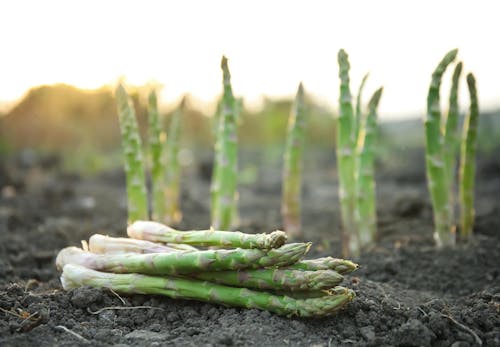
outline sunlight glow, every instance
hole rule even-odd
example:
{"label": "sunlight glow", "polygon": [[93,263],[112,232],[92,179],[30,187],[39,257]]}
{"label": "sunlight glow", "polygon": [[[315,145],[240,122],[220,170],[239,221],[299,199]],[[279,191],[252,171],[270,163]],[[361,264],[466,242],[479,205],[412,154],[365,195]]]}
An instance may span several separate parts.
{"label": "sunlight glow", "polygon": [[[0,24],[2,54],[0,58],[0,103],[17,99],[32,86],[62,82],[85,88],[95,88],[105,84],[113,84],[121,76],[125,76],[128,83],[140,85],[155,80],[165,85],[161,98],[168,102],[187,92],[205,102],[212,101],[221,89],[219,62],[222,54],[229,56],[235,94],[245,97],[247,104],[258,102],[262,95],[275,97],[292,96],[299,82],[303,80],[307,93],[331,107],[337,107],[338,85],[336,54],[340,48],[345,48],[350,55],[352,88],[354,93],[364,72],[371,71],[365,98],[381,84],[385,88],[380,110],[383,119],[401,116],[415,116],[423,113],[430,74],[441,57],[450,49],[458,47],[467,72],[472,71],[476,74],[483,109],[500,106],[498,83],[500,76],[500,53],[496,44],[498,8],[496,1],[349,1],[76,1],[53,1],[9,1],[0,3],[0,11],[3,15]],[[462,101],[466,104],[464,87]]]}

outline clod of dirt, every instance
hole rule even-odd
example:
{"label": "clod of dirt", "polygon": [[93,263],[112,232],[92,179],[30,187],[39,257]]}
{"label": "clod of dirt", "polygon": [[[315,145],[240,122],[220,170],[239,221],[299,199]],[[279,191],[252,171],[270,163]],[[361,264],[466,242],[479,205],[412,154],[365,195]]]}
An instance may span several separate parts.
{"label": "clod of dirt", "polygon": [[93,288],[89,287],[81,287],[73,290],[72,292],[71,301],[73,305],[79,308],[88,308],[91,304],[98,303],[102,301],[102,292],[98,289]]}
{"label": "clod of dirt", "polygon": [[431,341],[435,339],[436,335],[420,321],[416,319],[411,319],[403,324],[396,332],[396,341],[399,346],[412,346],[416,347],[423,346],[431,346]]}

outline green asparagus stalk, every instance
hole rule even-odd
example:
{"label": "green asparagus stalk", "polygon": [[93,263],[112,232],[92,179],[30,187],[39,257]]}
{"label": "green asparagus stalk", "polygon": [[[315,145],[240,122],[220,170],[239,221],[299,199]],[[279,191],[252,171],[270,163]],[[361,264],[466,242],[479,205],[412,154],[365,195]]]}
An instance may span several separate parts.
{"label": "green asparagus stalk", "polygon": [[61,280],[64,289],[68,290],[83,286],[90,286],[100,288],[109,288],[119,293],[158,294],[173,298],[196,300],[232,306],[265,310],[287,316],[309,317],[330,315],[338,311],[355,297],[355,293],[349,289],[338,287],[332,290],[332,295],[328,295],[317,298],[305,299],[294,299],[287,296],[279,296],[264,292],[254,291],[244,288],[237,288],[191,279],[153,277],[136,274],[116,274],[94,271],[81,266],[73,265],[65,265]]}
{"label": "green asparagus stalk", "polygon": [[148,210],[148,200],[146,187],[144,166],[140,135],[132,101],[125,90],[121,82],[116,89],[117,102],[119,119],[122,137],[122,143],[125,165],[128,205],[128,221],[131,222],[135,220],[145,220],[149,219]]}
{"label": "green asparagus stalk", "polygon": [[284,157],[282,211],[283,221],[285,231],[290,235],[296,237],[302,235],[301,228],[301,210],[302,160],[304,143],[305,123],[304,89],[302,83],[300,83],[295,99],[295,103],[289,118],[288,130]]}
{"label": "green asparagus stalk", "polygon": [[90,237],[88,245],[90,252],[101,254],[126,253],[154,253],[188,251],[198,251],[198,249],[188,245],[182,244],[166,244],[166,245],[143,240],[139,240],[127,238],[116,238],[98,234],[95,234]]}
{"label": "green asparagus stalk", "polygon": [[258,269],[254,270],[229,271],[209,272],[199,272],[189,275],[195,278],[221,284],[239,287],[288,291],[300,291],[319,290],[331,288],[342,282],[343,276],[335,271],[329,270],[307,271],[284,269]]}
{"label": "green asparagus stalk", "polygon": [[[334,295],[334,290],[333,293],[328,289],[324,289],[323,290],[319,290],[297,291],[292,291],[270,290],[266,290],[266,292],[268,292],[274,295],[287,296],[291,298],[303,300],[303,299],[318,298],[319,298],[330,295]],[[335,290],[337,287],[332,288]]]}
{"label": "green asparagus stalk", "polygon": [[451,207],[450,214],[451,214],[450,219],[452,224],[452,228],[454,228],[454,207],[456,200],[455,194],[456,184],[455,186],[456,178],[455,172],[456,168],[456,159],[459,146],[458,124],[459,116],[458,93],[459,80],[462,69],[462,62],[459,62],[456,66],[453,74],[449,100],[449,107],[447,116],[445,120],[444,129],[444,156],[446,164],[446,168],[449,194],[449,202]]}
{"label": "green asparagus stalk", "polygon": [[211,212],[212,226],[216,229],[229,230],[235,225],[234,214],[236,209],[237,199],[237,132],[235,102],[230,81],[230,74],[226,57],[222,58],[221,66],[223,73],[223,87],[222,112],[220,116],[219,127],[216,140],[215,151],[214,172],[211,187]]}
{"label": "green asparagus stalk", "polygon": [[470,110],[464,121],[461,149],[461,162],[459,176],[459,192],[461,216],[461,237],[466,240],[472,236],[475,215],[474,204],[474,189],[475,167],[475,161],[477,142],[477,132],[479,116],[479,110],[475,76],[470,72],[467,76],[467,82],[470,98]]}
{"label": "green asparagus stalk", "polygon": [[356,101],[355,116],[354,129],[354,133],[355,139],[358,139],[361,126],[363,121],[362,110],[362,94],[367,80],[369,76],[369,72],[365,74],[359,87],[357,96]]}
{"label": "green asparagus stalk", "polygon": [[454,180],[453,170],[456,162],[456,155],[459,145],[458,123],[459,117],[458,93],[459,81],[463,66],[463,62],[459,62],[455,67],[452,79],[452,85],[450,89],[448,113],[442,126],[444,126],[444,147],[445,157],[447,162],[446,165],[449,177],[449,182]]}
{"label": "green asparagus stalk", "polygon": [[331,257],[323,257],[315,259],[307,260],[301,260],[287,267],[288,269],[292,269],[308,271],[333,270],[337,272],[342,275],[350,273],[358,269],[358,265],[348,260],[335,258]]}
{"label": "green asparagus stalk", "polygon": [[152,219],[162,221],[169,222],[165,219],[166,215],[166,206],[165,183],[164,179],[165,173],[165,164],[163,160],[163,144],[166,134],[162,131],[158,108],[158,104],[156,92],[155,90],[151,90],[148,99],[148,117],[149,129],[148,133],[150,158],[151,162],[151,182],[152,190],[151,194],[152,202],[151,211],[152,209]]}
{"label": "green asparagus stalk", "polygon": [[181,120],[185,104],[185,96],[179,106],[173,113],[168,132],[167,140],[165,144],[166,160],[167,162],[165,174],[165,190],[166,214],[164,219],[166,223],[178,223],[182,218],[182,214],[179,207],[181,172],[178,157],[180,144]]}
{"label": "green asparagus stalk", "polygon": [[218,131],[220,127],[220,123],[221,117],[222,112],[223,102],[222,98],[217,101],[217,102],[215,111],[212,118],[212,134],[215,139],[219,138],[218,137]]}
{"label": "green asparagus stalk", "polygon": [[438,247],[455,245],[455,236],[451,221],[451,208],[449,198],[449,186],[443,147],[444,140],[441,130],[440,88],[442,77],[448,65],[452,63],[457,56],[458,50],[456,49],[447,53],[434,71],[428,93],[427,102],[427,116],[425,122],[426,146],[426,162],[428,185],[431,197],[433,208],[435,229],[434,238]]}
{"label": "green asparagus stalk", "polygon": [[377,226],[376,213],[375,181],[374,176],[374,157],[377,128],[377,108],[382,94],[383,88],[379,88],[374,94],[368,104],[369,111],[368,115],[363,121],[360,127],[357,149],[357,168],[356,173],[357,187],[357,225],[359,229],[359,234],[361,247],[367,246],[373,243],[375,239]]}
{"label": "green asparagus stalk", "polygon": [[214,246],[229,247],[252,248],[268,249],[281,247],[286,241],[286,234],[282,231],[275,231],[269,234],[247,234],[239,232],[221,231],[212,229],[208,230],[190,231],[180,231],[160,223],[148,221],[136,221],[127,228],[127,232],[128,236],[135,239],[167,243],[178,243],[196,246]]}
{"label": "green asparagus stalk", "polygon": [[355,158],[354,118],[349,81],[349,71],[350,67],[347,54],[342,48],[338,54],[340,86],[340,105],[339,116],[337,122],[337,162],[339,177],[339,196],[341,207],[342,222],[343,226],[342,233],[342,251],[344,256],[352,255],[359,255],[360,249],[360,242],[355,220],[356,200]]}
{"label": "green asparagus stalk", "polygon": [[119,273],[139,273],[157,275],[163,275],[186,274],[204,271],[218,271],[251,269],[275,266],[277,267],[289,265],[294,263],[304,256],[310,247],[310,243],[291,243],[278,248],[266,251],[257,249],[205,250],[206,251],[138,254],[131,253],[121,254],[96,254],[84,251],[75,247],[67,247],[60,251],[56,259],[56,264],[59,269],[63,268],[65,264],[78,264],[91,269]]}

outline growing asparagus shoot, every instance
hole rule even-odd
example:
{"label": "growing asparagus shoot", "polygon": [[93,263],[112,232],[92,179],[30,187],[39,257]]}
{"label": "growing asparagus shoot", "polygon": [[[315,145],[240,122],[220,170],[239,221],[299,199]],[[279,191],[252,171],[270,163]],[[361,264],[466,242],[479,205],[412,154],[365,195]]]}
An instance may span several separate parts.
{"label": "growing asparagus shoot", "polygon": [[68,264],[64,268],[61,280],[64,289],[68,290],[82,286],[90,286],[100,288],[108,288],[120,293],[154,294],[167,296],[173,298],[196,300],[221,304],[231,306],[260,309],[287,316],[309,317],[331,315],[343,307],[356,296],[352,290],[341,287],[336,287],[331,290],[331,295],[325,295],[317,298],[303,299],[296,299],[286,296],[251,290],[244,288],[236,288],[199,280],[176,278],[165,278],[132,274],[117,274],[95,271],[81,266]]}
{"label": "growing asparagus shoot", "polygon": [[376,211],[375,181],[374,176],[374,161],[376,144],[377,122],[377,109],[382,93],[383,89],[379,88],[374,94],[370,100],[368,106],[369,112],[367,117],[363,119],[362,123],[359,128],[359,135],[357,147],[357,154],[356,158],[357,162],[356,178],[357,184],[357,211],[356,216],[361,248],[372,244],[375,239],[377,226]]}
{"label": "growing asparagus shoot", "polygon": [[136,220],[145,220],[149,219],[148,210],[148,200],[146,187],[144,163],[141,145],[141,140],[132,100],[130,98],[121,82],[116,89],[116,94],[120,127],[122,138],[122,144],[125,166],[127,195],[128,203],[128,219],[129,223]]}
{"label": "growing asparagus shoot", "polygon": [[339,73],[340,83],[340,102],[339,116],[337,120],[337,147],[336,145],[339,187],[339,197],[341,206],[342,226],[342,252],[344,256],[351,254],[358,255],[360,251],[360,242],[355,219],[356,200],[355,161],[354,115],[351,97],[349,73],[350,66],[347,53],[342,48],[338,54]]}
{"label": "growing asparagus shoot", "polygon": [[440,93],[440,88],[442,77],[447,68],[456,58],[458,50],[454,49],[446,54],[433,72],[427,99],[427,116],[425,120],[426,150],[426,167],[428,183],[434,214],[434,238],[438,247],[455,245],[455,232],[452,227],[451,214],[452,207],[450,203],[449,192],[450,183],[449,185],[443,146],[444,141],[441,126]]}
{"label": "growing asparagus shoot", "polygon": [[359,133],[361,125],[363,121],[362,102],[362,94],[367,80],[369,76],[368,72],[367,74],[364,75],[359,87],[358,92],[356,99],[355,118],[354,127],[355,139],[357,140],[359,137]]}
{"label": "growing asparagus shoot", "polygon": [[155,242],[188,244],[194,246],[215,246],[230,247],[251,248],[268,249],[281,247],[286,242],[286,234],[282,231],[275,231],[269,234],[247,234],[239,232],[219,231],[214,229],[194,231],[180,231],[160,223],[147,221],[136,221],[127,228],[127,232],[128,236],[135,239],[144,240]]}
{"label": "growing asparagus shoot", "polygon": [[449,107],[447,116],[444,123],[440,125],[444,128],[444,140],[443,149],[446,167],[447,181],[448,179],[449,202],[451,207],[450,214],[451,214],[450,218],[453,228],[455,224],[454,209],[456,198],[455,192],[456,188],[456,176],[455,172],[456,168],[456,159],[460,144],[459,139],[458,125],[459,117],[458,93],[459,81],[463,65],[460,61],[456,66],[453,75],[449,98]]}
{"label": "growing asparagus shoot", "polygon": [[289,119],[286,145],[284,157],[283,180],[282,205],[282,212],[284,228],[287,233],[292,236],[298,236],[302,235],[301,228],[301,210],[302,160],[304,143],[305,123],[304,89],[301,82],[297,91],[294,105],[291,113]]}
{"label": "growing asparagus shoot", "polygon": [[467,82],[470,98],[470,107],[469,112],[464,121],[461,148],[461,162],[459,174],[460,178],[459,193],[461,217],[460,230],[462,239],[467,239],[471,237],[473,230],[475,212],[474,207],[474,189],[475,167],[475,161],[477,142],[477,132],[479,116],[479,110],[475,76],[470,72],[467,76]]}
{"label": "growing asparagus shoot", "polygon": [[459,85],[459,81],[464,63],[460,62],[455,66],[449,98],[449,106],[448,113],[442,126],[444,126],[444,149],[446,161],[446,166],[450,182],[455,180],[454,169],[456,162],[456,153],[459,147],[459,134],[458,130],[459,112],[458,97]]}
{"label": "growing asparagus shoot", "polygon": [[235,103],[230,80],[230,74],[226,57],[222,57],[221,66],[223,73],[223,98],[215,148],[215,153],[214,168],[211,187],[211,214],[212,226],[216,229],[229,230],[235,225],[235,215],[237,203],[237,154],[238,150],[237,145],[237,129]]}
{"label": "growing asparagus shoot", "polygon": [[151,90],[148,97],[148,119],[149,129],[148,127],[149,150],[151,165],[151,203],[152,219],[162,221],[169,222],[165,219],[166,215],[166,202],[167,200],[165,186],[165,165],[163,159],[163,145],[164,147],[165,134],[162,130],[158,109],[157,95],[155,90]]}
{"label": "growing asparagus shoot", "polygon": [[182,219],[182,214],[179,207],[180,193],[181,170],[178,159],[179,154],[182,117],[185,104],[185,96],[179,106],[173,113],[169,127],[167,139],[165,143],[166,164],[166,168],[164,176],[165,184],[165,217],[162,219],[168,224],[177,223]]}

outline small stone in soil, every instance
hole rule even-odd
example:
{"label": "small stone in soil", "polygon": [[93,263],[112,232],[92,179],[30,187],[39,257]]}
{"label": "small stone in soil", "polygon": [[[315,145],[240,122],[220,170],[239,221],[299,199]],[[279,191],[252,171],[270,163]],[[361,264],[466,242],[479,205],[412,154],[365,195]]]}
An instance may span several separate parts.
{"label": "small stone in soil", "polygon": [[151,342],[156,341],[160,341],[164,340],[165,335],[158,333],[146,330],[135,330],[131,332],[124,336],[126,339],[133,340],[142,340]]}
{"label": "small stone in soil", "polygon": [[366,327],[361,327],[360,330],[361,335],[368,341],[371,341],[376,338],[375,337],[374,327],[372,326],[364,326]]}

